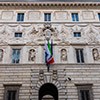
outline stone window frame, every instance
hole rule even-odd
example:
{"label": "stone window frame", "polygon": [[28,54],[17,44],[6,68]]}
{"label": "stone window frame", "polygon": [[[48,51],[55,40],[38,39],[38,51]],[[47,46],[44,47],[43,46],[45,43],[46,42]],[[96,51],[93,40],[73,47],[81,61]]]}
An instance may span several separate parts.
{"label": "stone window frame", "polygon": [[[20,64],[22,61],[22,54],[23,50],[21,49],[23,49],[23,45],[21,45],[21,44],[17,46],[16,44],[12,44],[11,47],[10,59],[10,63],[13,64]],[[13,49],[20,49],[20,59],[19,63],[12,63],[12,57]]]}
{"label": "stone window frame", "polygon": [[[70,13],[71,21],[74,22],[79,22],[80,20],[80,12],[78,11],[71,11]],[[78,20],[73,21],[72,14],[78,14]]]}
{"label": "stone window frame", "polygon": [[[75,50],[75,59],[76,63],[80,64],[84,64],[85,62],[85,54],[84,51],[85,51],[83,47],[75,47],[74,50],[75,48],[74,52]],[[83,59],[84,61],[82,62],[83,61],[79,62],[77,60],[76,50],[78,50],[78,49],[81,50],[83,50]],[[82,58],[80,57],[79,57],[80,59]]]}
{"label": "stone window frame", "polygon": [[100,13],[100,11],[95,11],[95,17],[96,15],[95,21],[96,19],[99,23],[100,21],[98,14]]}
{"label": "stone window frame", "polygon": [[7,100],[8,93],[6,93],[10,90],[12,90],[16,91],[16,100],[19,100],[19,90],[21,86],[21,84],[4,84],[4,100]]}
{"label": "stone window frame", "polygon": [[[45,23],[50,22],[52,22],[52,20],[53,14],[52,16],[53,12],[51,11],[43,11],[43,20]],[[45,21],[45,13],[50,13],[51,15],[51,20],[49,21]]]}
{"label": "stone window frame", "polygon": [[[73,32],[73,37],[77,38],[81,38],[82,37],[82,33],[80,31],[77,31]],[[77,35],[76,36],[76,34],[77,34]]]}
{"label": "stone window frame", "polygon": [[[24,11],[16,11],[16,22],[25,22],[25,18],[26,12]],[[18,15],[19,13],[23,13],[24,14],[24,18],[23,21],[18,21],[17,18],[18,20]]]}
{"label": "stone window frame", "polygon": [[100,22],[100,12],[98,12],[98,19]]}
{"label": "stone window frame", "polygon": [[[21,32],[15,32],[14,35],[15,38],[22,38],[23,37],[23,33]],[[18,35],[18,36],[16,35],[17,33]],[[19,35],[19,34],[20,34],[21,35]]]}
{"label": "stone window frame", "polygon": [[0,55],[1,56],[0,60],[1,58],[0,63],[3,62],[4,54],[4,49],[2,48],[0,48],[1,52],[2,50],[2,55]]}
{"label": "stone window frame", "polygon": [[89,90],[89,92],[90,100],[94,100],[93,97],[93,92],[92,88],[93,84],[75,84],[75,85],[77,88],[78,96],[78,100],[81,100],[81,97],[80,90]]}

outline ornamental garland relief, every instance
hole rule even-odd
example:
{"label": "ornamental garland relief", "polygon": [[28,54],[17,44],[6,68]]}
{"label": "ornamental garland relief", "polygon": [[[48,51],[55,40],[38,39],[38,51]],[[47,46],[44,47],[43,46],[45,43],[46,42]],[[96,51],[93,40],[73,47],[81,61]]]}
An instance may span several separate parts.
{"label": "ornamental garland relief", "polygon": [[59,37],[62,42],[68,42],[69,35],[70,33],[68,27],[66,27],[63,25],[62,24],[60,32],[58,37]]}
{"label": "ornamental garland relief", "polygon": [[7,42],[12,41],[12,44],[15,39],[14,36],[15,31],[16,32],[22,32],[23,36],[21,40],[20,38],[20,41],[32,42],[32,41],[36,42],[36,41],[41,39],[43,41],[45,40],[46,32],[47,30],[51,31],[51,36],[55,41],[58,40],[63,42],[67,42],[72,40],[70,39],[74,39],[73,36],[73,32],[77,31],[81,31],[82,35],[84,33],[83,37],[80,38],[84,38],[84,41],[86,38],[87,43],[95,43],[100,42],[100,38],[99,40],[100,35],[99,30],[100,30],[99,27],[97,27],[93,25],[89,24],[88,26],[84,27],[80,27],[77,25],[72,25],[72,27],[68,24],[69,25],[56,26],[56,27],[51,25],[50,23],[45,23],[47,24],[41,25],[28,24],[24,24],[18,25],[20,24],[15,24],[11,25],[13,24],[3,25],[1,23],[0,28],[0,38],[1,42],[2,40],[6,42],[7,40]]}

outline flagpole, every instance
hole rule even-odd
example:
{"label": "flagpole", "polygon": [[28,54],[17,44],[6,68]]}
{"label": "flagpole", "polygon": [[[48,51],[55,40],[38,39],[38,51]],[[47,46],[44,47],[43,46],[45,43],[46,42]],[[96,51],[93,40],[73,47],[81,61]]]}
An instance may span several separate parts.
{"label": "flagpole", "polygon": [[[47,72],[49,72],[50,68],[50,64],[46,64],[47,66]],[[49,42],[49,39],[47,39],[47,42]]]}
{"label": "flagpole", "polygon": [[47,70],[49,73],[50,68],[50,64],[47,64]]}

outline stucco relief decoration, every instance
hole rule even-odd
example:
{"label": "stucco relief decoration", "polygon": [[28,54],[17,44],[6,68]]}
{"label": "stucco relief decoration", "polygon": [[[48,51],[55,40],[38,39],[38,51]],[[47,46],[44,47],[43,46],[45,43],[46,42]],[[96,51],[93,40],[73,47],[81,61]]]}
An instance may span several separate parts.
{"label": "stucco relief decoration", "polygon": [[89,35],[90,33],[89,38],[89,42],[94,43],[96,43],[96,36],[94,32],[93,32],[91,28],[90,29]]}
{"label": "stucco relief decoration", "polygon": [[34,26],[31,26],[28,33],[34,35],[36,35],[38,32]]}
{"label": "stucco relief decoration", "polygon": [[99,54],[99,52],[97,48],[94,48],[92,51],[94,61],[95,60],[99,60],[100,59]]}
{"label": "stucco relief decoration", "polygon": [[11,27],[8,26],[10,25],[0,25],[0,43],[2,40],[2,43],[6,43],[7,42],[11,40],[9,39],[12,33],[13,32]]}
{"label": "stucco relief decoration", "polygon": [[34,42],[34,44],[39,37],[40,39],[39,35],[39,31],[35,25],[31,24],[27,25],[20,25],[23,27],[19,30],[22,32],[23,32],[23,39],[24,37],[23,41],[24,40],[31,43],[32,42]]}
{"label": "stucco relief decoration", "polygon": [[67,50],[65,49],[61,49],[61,58],[60,56],[61,60],[62,61],[67,61]]}
{"label": "stucco relief decoration", "polygon": [[47,33],[47,31],[51,33],[51,35],[54,39],[58,38],[58,33],[59,33],[56,27],[52,27],[51,24],[47,23],[48,24],[44,24],[43,33],[44,31],[44,37]]}
{"label": "stucco relief decoration", "polygon": [[[84,33],[83,28],[78,25],[74,25],[71,29],[71,33],[73,37],[73,33],[76,32],[81,32],[82,35]],[[82,38],[83,38],[83,37],[82,36]],[[76,39],[77,39],[77,38],[76,37]]]}
{"label": "stucco relief decoration", "polygon": [[98,42],[99,44],[100,42],[100,26],[98,26],[97,25],[96,30],[98,34],[96,35],[96,39]]}
{"label": "stucco relief decoration", "polygon": [[0,49],[0,63],[2,61],[3,57],[3,51],[4,50]]}
{"label": "stucco relief decoration", "polygon": [[62,41],[62,42],[66,42],[68,38],[68,32],[66,27],[62,26],[61,28],[60,37]]}
{"label": "stucco relief decoration", "polygon": [[5,34],[6,26],[4,25],[5,26],[1,25],[0,26],[0,34]]}
{"label": "stucco relief decoration", "polygon": [[12,32],[12,28],[8,25],[0,25],[0,34],[5,36],[2,37],[10,35]]}
{"label": "stucco relief decoration", "polygon": [[36,58],[36,51],[34,49],[30,49],[32,50],[29,50],[29,55],[28,60],[34,62]]}
{"label": "stucco relief decoration", "polygon": [[59,32],[55,26],[53,33],[53,36],[56,37],[58,37]]}
{"label": "stucco relief decoration", "polygon": [[46,40],[50,40],[51,36],[51,32],[48,28],[46,31],[45,29],[45,36]]}
{"label": "stucco relief decoration", "polygon": [[94,43],[92,44],[97,43],[99,42],[97,38],[97,37],[99,33],[97,28],[91,25],[89,25],[85,28],[85,32],[87,36],[87,39],[88,43]]}
{"label": "stucco relief decoration", "polygon": [[29,38],[33,40],[31,41],[35,40],[39,41],[43,41],[44,39],[51,38],[51,37],[55,39],[59,38],[58,37],[58,31],[56,27],[52,27],[50,23],[46,23],[46,24],[43,25],[45,26],[36,26],[32,25],[26,30],[26,34],[27,33]]}
{"label": "stucco relief decoration", "polygon": [[42,27],[38,27],[38,33],[37,33],[39,38],[40,37],[42,36],[43,38],[43,31]]}

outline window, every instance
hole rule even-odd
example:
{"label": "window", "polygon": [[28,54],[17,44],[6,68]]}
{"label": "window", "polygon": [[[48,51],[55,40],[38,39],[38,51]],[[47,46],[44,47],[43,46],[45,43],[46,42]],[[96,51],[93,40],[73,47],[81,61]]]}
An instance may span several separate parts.
{"label": "window", "polygon": [[80,90],[81,100],[90,100],[89,90]]}
{"label": "window", "polygon": [[76,55],[77,63],[84,63],[84,58],[83,49],[76,49]]}
{"label": "window", "polygon": [[19,91],[20,85],[4,85],[5,89],[4,98],[4,100],[19,100]]}
{"label": "window", "polygon": [[19,63],[20,61],[20,49],[13,49],[12,54],[12,63]]}
{"label": "window", "polygon": [[79,32],[74,32],[74,37],[81,37],[81,33]]}
{"label": "window", "polygon": [[24,13],[18,13],[17,16],[17,21],[24,21]]}
{"label": "window", "polygon": [[44,21],[51,21],[51,13],[44,13]]}
{"label": "window", "polygon": [[78,13],[72,13],[72,21],[79,21],[79,18]]}
{"label": "window", "polygon": [[7,91],[8,97],[8,99],[6,100],[16,100],[16,90],[9,90]]}
{"label": "window", "polygon": [[0,63],[3,59],[3,49],[0,49]]}
{"label": "window", "polygon": [[76,85],[78,90],[79,100],[93,100],[93,98],[92,95],[93,97],[92,92],[92,84],[86,84],[78,85],[79,84]]}
{"label": "window", "polygon": [[100,13],[98,13],[98,17],[100,21]]}
{"label": "window", "polygon": [[22,37],[22,33],[15,33],[15,37]]}

